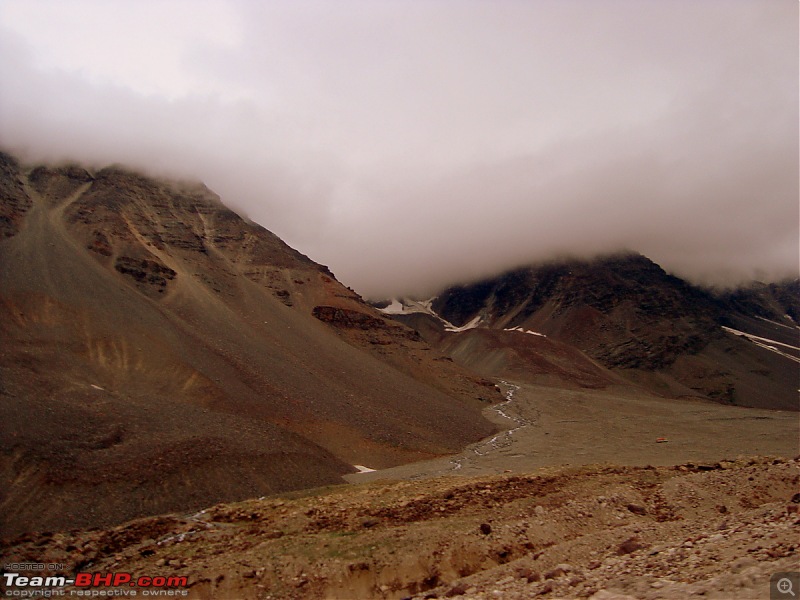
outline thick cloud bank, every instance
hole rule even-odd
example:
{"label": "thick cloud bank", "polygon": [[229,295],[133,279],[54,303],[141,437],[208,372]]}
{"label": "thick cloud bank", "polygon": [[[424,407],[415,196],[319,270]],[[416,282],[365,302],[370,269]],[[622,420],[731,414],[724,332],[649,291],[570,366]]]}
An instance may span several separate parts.
{"label": "thick cloud bank", "polygon": [[0,0],[0,145],[33,160],[73,159],[99,165],[120,162],[158,174],[200,179],[232,205],[334,271],[346,283],[368,296],[428,292],[443,285],[562,254],[585,255],[623,249],[638,250],[680,275],[711,283],[732,283],[751,278],[770,279],[798,275],[798,4],[792,1],[696,0],[645,2],[638,0],[515,1],[429,0],[218,2],[206,1]]}

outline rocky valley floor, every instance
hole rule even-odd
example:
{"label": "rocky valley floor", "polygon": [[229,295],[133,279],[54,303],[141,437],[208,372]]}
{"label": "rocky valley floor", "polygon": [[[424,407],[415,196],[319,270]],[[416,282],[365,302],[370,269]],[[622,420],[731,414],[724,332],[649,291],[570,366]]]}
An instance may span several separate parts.
{"label": "rocky valley floor", "polygon": [[800,423],[797,412],[728,406],[697,399],[659,398],[630,387],[610,387],[601,390],[557,388],[523,383],[503,382],[501,386],[506,400],[484,410],[484,416],[506,430],[469,446],[457,455],[417,462],[378,471],[345,476],[351,482],[459,475],[489,475],[507,472],[526,473],[545,466],[604,464],[639,466],[670,466],[689,461],[712,462],[740,455],[795,456],[800,452]]}
{"label": "rocky valley floor", "polygon": [[771,574],[800,570],[800,465],[797,454],[797,414],[726,407],[703,402],[650,399],[614,392],[572,392],[511,384],[503,386],[508,400],[487,410],[487,415],[511,429],[470,447],[458,455],[350,477],[352,484],[213,506],[192,514],[173,514],[136,520],[111,529],[23,535],[3,543],[2,562],[64,563],[66,572],[131,572],[138,576],[186,576],[191,598],[592,598],[768,598]]}
{"label": "rocky valley floor", "polygon": [[799,570],[798,459],[742,458],[736,461],[666,467],[609,467],[545,468],[534,474],[470,478],[450,477],[320,490],[290,497],[273,497],[211,507],[192,515],[172,515],[143,519],[108,530],[32,535],[17,539],[3,551],[3,562],[64,563],[68,571],[125,572],[154,576],[186,575],[191,598],[533,598],[683,598],[695,595],[707,598],[769,598],[769,578],[773,573]]}

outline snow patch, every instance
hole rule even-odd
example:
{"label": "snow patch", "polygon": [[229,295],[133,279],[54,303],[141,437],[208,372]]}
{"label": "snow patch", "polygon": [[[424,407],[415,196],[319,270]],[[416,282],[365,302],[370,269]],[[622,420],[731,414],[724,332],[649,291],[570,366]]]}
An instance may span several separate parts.
{"label": "snow patch", "polygon": [[451,324],[444,329],[449,332],[461,332],[472,329],[476,328],[481,322],[481,318],[479,314],[466,324],[460,327],[456,327]]}
{"label": "snow patch", "polygon": [[503,329],[503,331],[516,331],[521,332],[527,334],[534,335],[542,337],[547,337],[545,334],[538,332],[530,330],[525,330],[520,325],[516,327]]}
{"label": "snow patch", "polygon": [[402,314],[405,312],[405,308],[403,304],[398,301],[397,299],[393,299],[391,304],[384,308],[377,309],[382,313],[391,315],[398,314]]}
{"label": "snow patch", "polygon": [[[788,325],[771,320],[763,317],[757,316],[756,318],[769,323],[792,330],[796,329],[800,329],[797,325],[793,326]],[[786,314],[785,313],[784,317],[793,322],[794,322],[790,315]]]}
{"label": "snow patch", "polygon": [[405,315],[417,313],[427,314],[435,318],[443,324],[446,331],[451,332],[460,332],[475,328],[481,323],[481,316],[474,317],[468,324],[458,327],[453,324],[436,313],[432,306],[437,297],[433,297],[429,299],[420,301],[404,298],[394,298],[391,303],[387,307],[377,309],[381,312],[388,315]]}
{"label": "snow patch", "polygon": [[420,301],[404,298],[393,298],[391,304],[384,308],[377,308],[381,312],[390,315],[397,315],[419,313],[425,313],[440,319],[439,315],[433,310],[432,305],[436,298],[434,297],[426,300]]}
{"label": "snow patch", "polygon": [[766,338],[761,337],[728,327],[722,325],[722,329],[727,332],[735,335],[744,337],[758,346],[778,354],[793,361],[800,363],[800,358],[781,351],[775,346],[780,346],[794,350],[800,351],[800,347],[794,346]]}
{"label": "snow patch", "polygon": [[377,470],[361,465],[351,465],[358,470],[358,473],[365,473],[374,472]]}

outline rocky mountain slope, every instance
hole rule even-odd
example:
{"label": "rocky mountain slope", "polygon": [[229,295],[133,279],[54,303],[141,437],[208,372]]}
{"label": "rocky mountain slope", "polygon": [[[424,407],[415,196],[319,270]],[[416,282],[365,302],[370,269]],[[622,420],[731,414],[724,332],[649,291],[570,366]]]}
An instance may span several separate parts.
{"label": "rocky mountain slope", "polygon": [[[644,256],[626,253],[589,260],[566,260],[514,270],[490,279],[447,289],[419,310],[383,309],[414,328],[459,361],[471,366],[483,364],[485,374],[509,375],[538,382],[554,377],[584,387],[618,383],[621,378],[654,392],[675,396],[699,396],[730,404],[798,410],[797,382],[800,371],[800,330],[793,316],[798,314],[798,280],[716,293],[692,285],[668,273]],[[544,364],[567,352],[566,347],[572,348],[571,371]],[[574,370],[575,365],[594,363],[594,369]],[[480,360],[488,352],[496,361]]]}
{"label": "rocky mountain slope", "polygon": [[766,284],[755,282],[751,284],[717,294],[718,299],[733,313],[780,322],[785,325],[790,325],[800,323],[800,278],[781,282]]}
{"label": "rocky mountain slope", "polygon": [[0,532],[102,525],[142,515],[185,509],[292,489],[341,482],[341,474],[355,471],[354,464],[377,468],[455,451],[495,430],[480,414],[480,409],[499,395],[492,384],[461,369],[428,346],[414,331],[384,317],[343,286],[324,268],[292,249],[267,230],[237,216],[203,185],[155,180],[117,167],[91,171],[79,166],[27,167],[0,153],[0,454]]}
{"label": "rocky mountain slope", "polygon": [[[198,184],[157,180],[117,168],[29,167],[0,152],[0,559],[6,563],[45,563],[61,574],[129,572],[137,576],[180,576],[192,598],[617,598],[766,597],[772,572],[799,570],[797,535],[800,511],[797,423],[792,413],[728,406],[733,404],[796,409],[798,362],[796,281],[713,294],[672,277],[641,255],[624,255],[521,269],[484,282],[450,289],[431,302],[369,306],[330,273],[265,230],[228,210],[213,193]],[[380,469],[356,475],[357,465]]]}

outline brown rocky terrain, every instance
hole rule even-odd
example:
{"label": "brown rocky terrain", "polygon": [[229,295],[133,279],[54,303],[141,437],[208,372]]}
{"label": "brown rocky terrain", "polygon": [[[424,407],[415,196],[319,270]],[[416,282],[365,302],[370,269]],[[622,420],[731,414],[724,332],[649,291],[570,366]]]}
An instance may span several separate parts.
{"label": "brown rocky terrain", "polygon": [[318,490],[213,506],[201,511],[137,520],[108,530],[28,535],[13,540],[2,552],[2,561],[64,563],[64,571],[125,572],[151,576],[178,575],[187,577],[189,598],[483,598],[679,599],[695,595],[710,598],[768,598],[770,575],[800,568],[800,507],[798,459],[742,458],[711,463],[687,463],[672,467],[631,467],[615,466],[553,467],[533,473],[471,478],[449,477]]}
{"label": "brown rocky terrain", "polygon": [[[494,431],[479,411],[499,396],[493,385],[453,364],[407,328],[381,315],[344,286],[325,268],[285,245],[277,236],[230,211],[203,185],[157,180],[114,167],[91,171],[79,166],[28,167],[1,153],[0,339],[0,533],[105,525],[138,516],[184,509],[293,489],[336,483],[358,463],[378,468],[452,452]],[[356,331],[343,321],[314,318],[315,311],[342,311],[361,322]]]}
{"label": "brown rocky terrain", "polygon": [[62,564],[63,574],[125,572],[140,576],[186,576],[188,597],[213,599],[284,598],[376,599],[381,598],[508,598],[679,599],[694,595],[712,598],[768,598],[770,575],[800,568],[800,465],[797,418],[793,413],[724,406],[714,402],[647,397],[626,387],[572,390],[504,382],[505,401],[484,410],[488,417],[509,430],[472,444],[454,456],[346,476],[353,485],[298,491],[141,519],[110,528],[26,534],[2,541],[4,563],[32,562]]}

